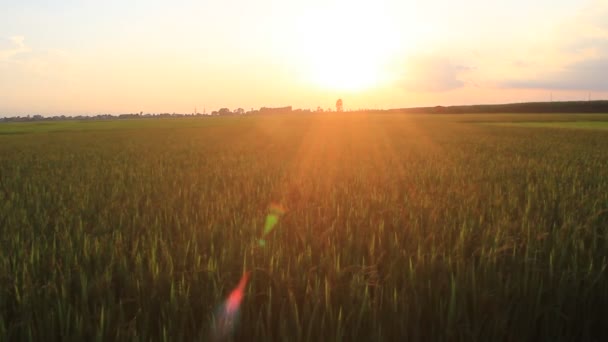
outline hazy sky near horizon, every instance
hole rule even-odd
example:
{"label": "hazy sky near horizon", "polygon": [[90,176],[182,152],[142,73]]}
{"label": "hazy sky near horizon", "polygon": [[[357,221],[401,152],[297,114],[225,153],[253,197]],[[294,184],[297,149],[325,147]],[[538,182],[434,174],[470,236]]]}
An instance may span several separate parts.
{"label": "hazy sky near horizon", "polygon": [[403,0],[293,0],[198,0],[112,0],[100,1],[78,0],[0,0],[0,115],[129,113],[142,111],[191,113],[196,105],[200,112],[224,107],[245,109],[289,105],[299,108],[333,107],[337,98],[343,98],[346,109],[534,101],[598,99],[608,96],[608,0],[429,0],[425,1]]}

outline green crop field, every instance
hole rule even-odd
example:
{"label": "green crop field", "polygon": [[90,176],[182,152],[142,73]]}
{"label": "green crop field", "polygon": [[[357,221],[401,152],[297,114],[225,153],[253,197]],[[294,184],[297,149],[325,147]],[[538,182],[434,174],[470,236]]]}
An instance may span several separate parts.
{"label": "green crop field", "polygon": [[517,122],[495,122],[491,124],[498,125],[524,127],[556,128],[586,129],[608,129],[608,121],[550,121],[532,122],[521,121]]}
{"label": "green crop field", "polygon": [[[486,123],[594,121],[608,121],[608,115],[469,115],[317,114],[84,122],[0,123],[0,341],[106,341],[176,341],[211,340],[220,307],[245,272],[252,272],[240,310],[240,319],[228,341],[605,341],[608,337],[608,131],[587,129],[530,128]],[[271,205],[284,208],[274,229],[262,236]]]}

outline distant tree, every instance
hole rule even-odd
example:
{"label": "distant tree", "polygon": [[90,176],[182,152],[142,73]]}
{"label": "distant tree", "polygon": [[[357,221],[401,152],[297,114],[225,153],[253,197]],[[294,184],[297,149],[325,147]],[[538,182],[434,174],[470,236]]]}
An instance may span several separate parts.
{"label": "distant tree", "polygon": [[342,99],[338,99],[336,103],[336,111],[339,112],[343,112],[343,103]]}
{"label": "distant tree", "polygon": [[234,114],[241,115],[245,113],[245,110],[243,108],[239,108],[234,110]]}
{"label": "distant tree", "polygon": [[219,111],[219,115],[227,115],[231,114],[231,111],[227,108],[221,108]]}
{"label": "distant tree", "polygon": [[324,110],[319,106],[318,105],[316,112],[323,112]]}

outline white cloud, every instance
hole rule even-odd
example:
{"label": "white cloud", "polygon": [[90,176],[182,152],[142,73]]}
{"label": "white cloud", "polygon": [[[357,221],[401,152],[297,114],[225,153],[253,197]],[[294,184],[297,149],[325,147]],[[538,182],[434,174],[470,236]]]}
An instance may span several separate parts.
{"label": "white cloud", "polygon": [[21,36],[13,36],[4,41],[0,46],[0,62],[10,60],[14,56],[23,53],[31,51],[31,49],[25,45],[25,37]]}
{"label": "white cloud", "polygon": [[537,62],[534,69],[522,67],[514,71],[521,71],[519,75],[502,82],[502,86],[509,88],[547,89],[566,90],[581,90],[608,91],[608,81],[605,77],[608,66],[608,17],[608,1],[594,1],[567,20],[561,23],[555,31],[556,40],[553,51],[549,51],[555,60],[561,60],[561,64],[549,68]]}
{"label": "white cloud", "polygon": [[608,68],[608,58],[600,59],[587,59],[567,66],[556,72],[548,73],[537,79],[520,80],[507,82],[506,85],[515,88],[528,88],[545,89],[568,90],[608,91],[608,81],[605,76],[605,73]]}
{"label": "white cloud", "polygon": [[66,67],[71,64],[72,59],[68,53],[59,49],[48,49],[44,50],[32,48],[26,44],[24,36],[13,36],[6,39],[0,39],[0,66],[6,72],[10,71],[14,77],[18,75],[30,77],[47,76],[61,74],[66,72]]}
{"label": "white cloud", "polygon": [[467,84],[463,79],[464,74],[471,68],[457,64],[446,58],[433,56],[410,59],[406,65],[406,70],[399,82],[399,86],[409,91],[416,92],[443,92],[463,87]]}

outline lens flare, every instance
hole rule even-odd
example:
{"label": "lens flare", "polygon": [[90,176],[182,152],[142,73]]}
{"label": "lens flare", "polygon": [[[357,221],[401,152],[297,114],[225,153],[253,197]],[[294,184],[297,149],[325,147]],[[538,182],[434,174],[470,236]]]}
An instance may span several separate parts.
{"label": "lens flare", "polygon": [[[237,287],[233,290],[217,311],[212,331],[212,341],[227,341],[232,340],[239,316],[241,303],[244,296],[245,289],[251,273],[247,271],[242,276]],[[272,231],[278,223],[280,217],[287,211],[281,204],[271,203],[268,214],[265,221],[262,237],[258,242],[261,247],[265,246],[266,242],[263,238]]]}
{"label": "lens flare", "polygon": [[241,278],[238,285],[230,294],[226,300],[221,306],[218,311],[213,331],[213,341],[226,341],[230,339],[234,333],[235,327],[239,317],[241,303],[244,296],[245,289],[251,272],[245,272]]}
{"label": "lens flare", "polygon": [[281,204],[272,203],[269,207],[269,213],[266,218],[263,232],[262,237],[258,242],[261,247],[265,247],[266,242],[263,238],[270,233],[275,227],[279,221],[280,216],[281,216],[285,213],[285,209]]}

